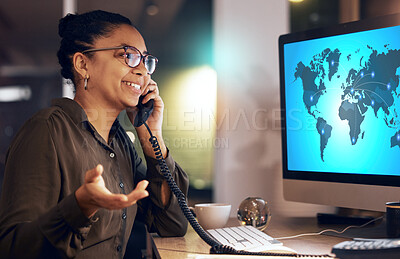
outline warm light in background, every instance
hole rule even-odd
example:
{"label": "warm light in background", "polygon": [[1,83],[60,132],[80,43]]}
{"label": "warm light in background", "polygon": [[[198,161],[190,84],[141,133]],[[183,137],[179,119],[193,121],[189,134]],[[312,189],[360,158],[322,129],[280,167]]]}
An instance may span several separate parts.
{"label": "warm light in background", "polygon": [[289,2],[295,3],[299,3],[305,1],[303,0],[289,0]]}
{"label": "warm light in background", "polygon": [[214,155],[216,123],[215,117],[216,111],[217,85],[217,76],[215,70],[208,66],[202,66],[193,68],[180,70],[175,76],[171,76],[162,93],[163,99],[165,103],[164,120],[164,139],[169,149],[176,159],[189,175],[191,184],[194,188],[199,189],[210,188],[212,183],[213,155]]}
{"label": "warm light in background", "polygon": [[185,70],[181,70],[177,75],[172,77],[166,86],[167,90],[166,97],[166,107],[164,123],[165,129],[170,130],[201,131],[207,131],[216,126],[215,116],[216,106],[217,80],[217,76],[215,70],[208,66],[202,66]]}
{"label": "warm light in background", "polygon": [[192,69],[184,73],[181,84],[182,84],[182,90],[179,95],[181,95],[182,104],[186,107],[192,107],[196,109],[200,109],[204,111],[211,111],[215,110],[216,103],[217,81],[217,76],[215,70],[208,66]]}

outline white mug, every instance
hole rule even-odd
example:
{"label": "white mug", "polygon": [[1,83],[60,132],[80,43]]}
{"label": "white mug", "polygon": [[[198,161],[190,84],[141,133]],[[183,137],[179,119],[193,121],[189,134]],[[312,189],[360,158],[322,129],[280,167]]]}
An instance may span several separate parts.
{"label": "white mug", "polygon": [[201,226],[205,229],[210,229],[221,228],[225,226],[229,218],[230,213],[231,209],[231,204],[215,203],[204,203],[202,204],[195,204],[194,210],[197,219]]}

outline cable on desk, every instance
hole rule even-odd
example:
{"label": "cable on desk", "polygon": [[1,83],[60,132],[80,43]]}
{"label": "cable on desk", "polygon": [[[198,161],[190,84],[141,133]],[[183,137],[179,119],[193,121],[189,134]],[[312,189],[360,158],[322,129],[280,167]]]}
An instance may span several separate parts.
{"label": "cable on desk", "polygon": [[190,211],[186,202],[186,198],[175,182],[163,157],[160,146],[156,137],[152,133],[148,125],[144,123],[150,135],[150,141],[160,167],[160,170],[164,177],[171,191],[176,197],[179,205],[184,215],[201,239],[211,246],[210,251],[211,254],[226,254],[247,255],[270,256],[283,256],[300,258],[303,257],[334,258],[329,255],[318,255],[296,254],[279,253],[265,252],[249,252],[241,250],[237,250],[229,246],[223,245],[217,240],[211,236],[202,228],[193,215],[191,211]]}
{"label": "cable on desk", "polygon": [[351,228],[362,228],[374,222],[383,218],[383,216],[376,218],[369,221],[359,226],[355,225],[351,225],[343,229],[342,231],[338,231],[333,229],[326,229],[319,232],[312,233],[308,233],[300,234],[292,236],[275,238],[276,239],[278,240],[289,239],[305,236],[311,236],[320,235],[326,232],[333,232],[339,234],[341,234]]}

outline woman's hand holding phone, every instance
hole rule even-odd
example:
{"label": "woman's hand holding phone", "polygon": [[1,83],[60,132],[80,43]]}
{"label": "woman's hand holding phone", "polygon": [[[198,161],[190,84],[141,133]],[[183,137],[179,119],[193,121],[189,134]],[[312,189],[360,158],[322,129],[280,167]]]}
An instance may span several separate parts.
{"label": "woman's hand holding phone", "polygon": [[[161,132],[162,127],[164,104],[160,96],[159,97],[159,92],[157,84],[154,80],[150,79],[146,87],[143,89],[141,97],[139,100],[142,104],[145,104],[152,100],[154,101],[153,110],[150,116],[146,121],[147,125],[148,125],[152,132],[156,133],[157,132]],[[131,109],[127,109],[127,113],[130,120],[135,127],[135,118],[138,112],[137,106]]]}
{"label": "woman's hand holding phone", "polygon": [[[150,100],[154,100],[154,106],[153,110],[151,114],[146,121],[146,123],[149,127],[153,135],[157,137],[159,143],[164,157],[166,156],[167,150],[162,137],[162,128],[163,116],[164,104],[162,99],[159,94],[159,90],[157,84],[154,80],[150,79],[149,82],[143,90],[142,93],[143,98],[142,103],[146,103]],[[144,125],[138,126],[140,127],[135,127],[141,144],[144,152],[147,156],[155,157],[153,149],[149,141],[150,135]],[[138,111],[136,107],[136,109],[127,109],[127,114],[133,125]]]}

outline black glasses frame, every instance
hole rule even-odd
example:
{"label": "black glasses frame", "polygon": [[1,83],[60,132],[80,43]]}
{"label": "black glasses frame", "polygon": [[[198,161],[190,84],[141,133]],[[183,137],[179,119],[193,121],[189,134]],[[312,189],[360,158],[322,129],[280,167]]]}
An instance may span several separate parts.
{"label": "black glasses frame", "polygon": [[[132,46],[118,46],[118,47],[98,48],[91,49],[85,50],[81,52],[83,54],[98,51],[113,50],[120,49],[124,49],[125,54],[124,58],[125,62],[129,67],[134,68],[136,67],[143,61],[147,71],[150,76],[155,70],[155,66],[154,68],[152,72],[151,73],[149,69],[146,60],[148,60],[149,57],[153,58],[155,61],[155,65],[156,66],[158,62],[158,59],[154,56],[150,54],[146,54],[144,55],[136,48]],[[140,59],[137,65],[133,66],[132,67],[129,63],[129,59],[127,54],[127,50],[129,49],[132,49],[136,51],[140,54]]]}

